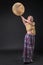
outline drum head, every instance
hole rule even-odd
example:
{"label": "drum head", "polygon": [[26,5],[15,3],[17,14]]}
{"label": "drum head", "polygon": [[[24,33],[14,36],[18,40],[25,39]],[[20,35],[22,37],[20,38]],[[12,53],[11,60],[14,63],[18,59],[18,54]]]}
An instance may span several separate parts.
{"label": "drum head", "polygon": [[19,16],[23,15],[23,14],[25,10],[25,8],[23,4],[18,2],[16,3],[12,6],[12,11],[15,15]]}

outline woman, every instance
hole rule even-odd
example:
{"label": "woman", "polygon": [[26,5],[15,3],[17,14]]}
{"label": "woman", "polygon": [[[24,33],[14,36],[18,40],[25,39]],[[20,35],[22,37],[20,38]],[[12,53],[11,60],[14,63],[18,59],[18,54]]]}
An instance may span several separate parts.
{"label": "woman", "polygon": [[33,16],[28,16],[28,18],[26,19],[22,16],[21,16],[23,24],[24,24],[27,32],[24,39],[24,44],[23,57],[23,61],[24,63],[33,62],[33,54],[35,42],[35,33],[36,35],[35,28],[35,22],[33,20]]}

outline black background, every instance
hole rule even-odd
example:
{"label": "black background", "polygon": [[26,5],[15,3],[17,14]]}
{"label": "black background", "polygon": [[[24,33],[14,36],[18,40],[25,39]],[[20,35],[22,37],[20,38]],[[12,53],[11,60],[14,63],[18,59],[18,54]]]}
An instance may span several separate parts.
{"label": "black background", "polygon": [[0,50],[13,50],[18,49],[16,50],[20,49],[18,50],[23,49],[24,39],[24,35],[25,37],[26,32],[25,28],[20,17],[17,16],[12,13],[12,5],[16,2],[20,2],[24,4],[25,8],[25,13],[23,15],[26,19],[28,15],[32,15],[34,18],[36,25],[36,31],[37,35],[36,33],[36,39],[35,50],[39,52],[43,52],[43,5],[42,0],[0,0]]}

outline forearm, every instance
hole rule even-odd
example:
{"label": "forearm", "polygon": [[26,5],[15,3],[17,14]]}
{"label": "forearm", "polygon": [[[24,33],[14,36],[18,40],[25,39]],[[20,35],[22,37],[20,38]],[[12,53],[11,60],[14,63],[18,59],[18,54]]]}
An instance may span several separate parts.
{"label": "forearm", "polygon": [[35,22],[27,22],[31,25],[34,26],[35,24]]}
{"label": "forearm", "polygon": [[21,17],[22,21],[25,25],[27,21],[27,19],[25,19],[22,15]]}
{"label": "forearm", "polygon": [[27,21],[27,19],[25,19],[22,15],[21,17],[23,21]]}

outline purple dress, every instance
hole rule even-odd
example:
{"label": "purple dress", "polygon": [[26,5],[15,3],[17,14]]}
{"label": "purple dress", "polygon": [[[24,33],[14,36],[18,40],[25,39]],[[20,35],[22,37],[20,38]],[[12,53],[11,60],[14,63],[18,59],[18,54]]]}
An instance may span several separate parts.
{"label": "purple dress", "polygon": [[35,35],[26,34],[24,39],[24,43],[23,56],[23,62],[30,62],[31,61],[33,57],[33,53],[35,44]]}

